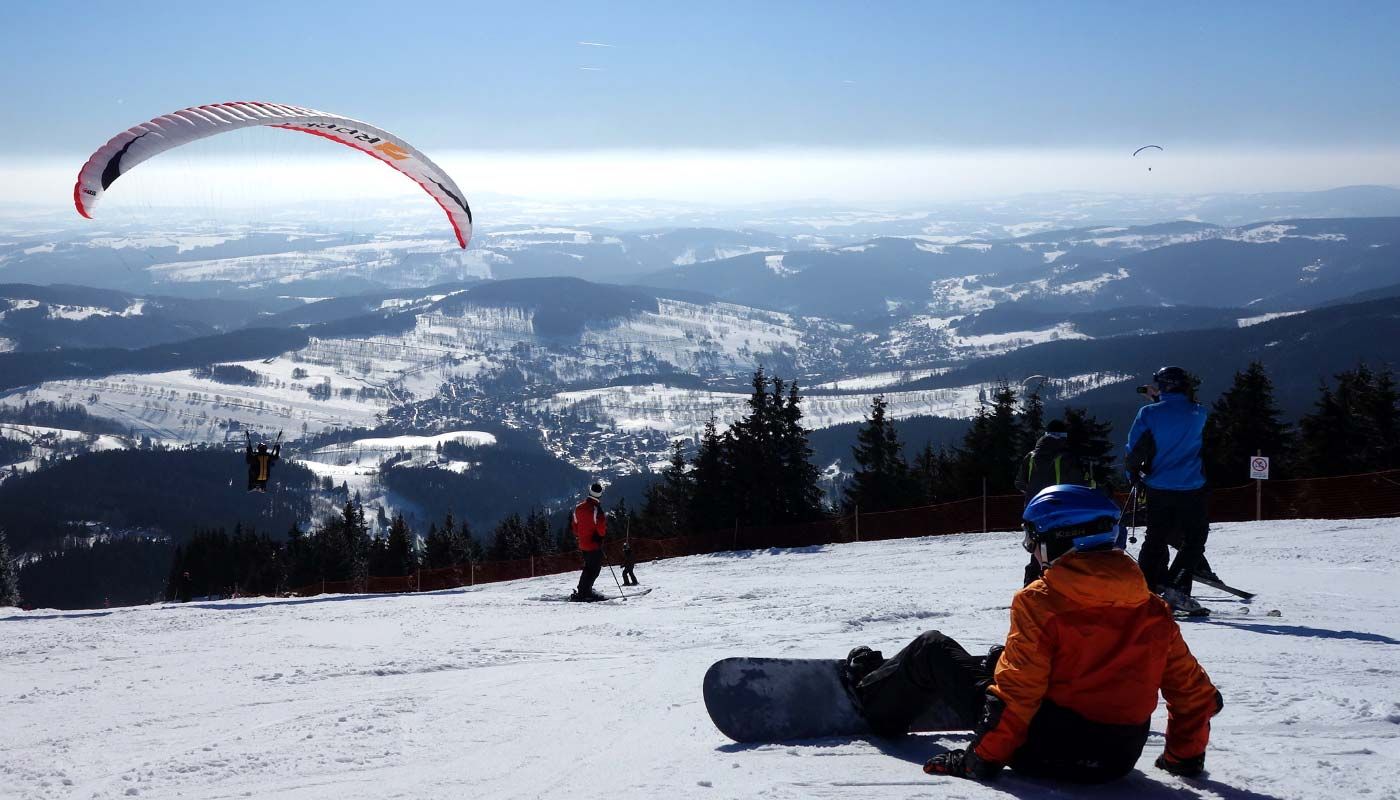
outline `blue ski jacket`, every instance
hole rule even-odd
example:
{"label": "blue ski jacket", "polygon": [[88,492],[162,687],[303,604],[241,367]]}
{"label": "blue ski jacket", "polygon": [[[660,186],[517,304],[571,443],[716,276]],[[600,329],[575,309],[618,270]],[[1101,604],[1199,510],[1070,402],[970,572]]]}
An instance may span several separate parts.
{"label": "blue ski jacket", "polygon": [[1149,488],[1173,491],[1187,491],[1202,488],[1205,483],[1201,459],[1202,436],[1208,412],[1202,405],[1191,401],[1187,395],[1179,393],[1168,393],[1158,402],[1140,408],[1129,432],[1127,451],[1131,455],[1145,437],[1151,437],[1151,460],[1144,481]]}

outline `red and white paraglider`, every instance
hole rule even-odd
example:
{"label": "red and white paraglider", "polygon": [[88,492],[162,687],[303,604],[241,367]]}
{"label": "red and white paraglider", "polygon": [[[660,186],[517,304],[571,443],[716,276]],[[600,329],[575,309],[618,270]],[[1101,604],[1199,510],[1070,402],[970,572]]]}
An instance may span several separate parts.
{"label": "red and white paraglider", "polygon": [[472,214],[463,194],[448,174],[412,145],[380,128],[356,120],[306,108],[266,102],[231,102],[194,107],[163,115],[118,134],[96,151],[81,169],[73,191],[77,212],[87,218],[115,180],[142,162],[184,144],[234,130],[258,126],[275,127],[319,136],[366,153],[415,181],[442,207],[461,247],[465,249],[471,236]]}

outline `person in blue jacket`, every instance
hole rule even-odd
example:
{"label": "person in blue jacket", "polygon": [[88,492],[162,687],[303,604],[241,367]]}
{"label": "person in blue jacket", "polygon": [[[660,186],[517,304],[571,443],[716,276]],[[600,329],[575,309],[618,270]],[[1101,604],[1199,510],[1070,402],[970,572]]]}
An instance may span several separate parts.
{"label": "person in blue jacket", "polygon": [[[1140,482],[1146,493],[1147,527],[1139,562],[1148,585],[1179,611],[1200,612],[1202,607],[1191,598],[1192,577],[1203,558],[1209,530],[1207,500],[1201,456],[1202,436],[1208,412],[1194,397],[1194,380],[1183,368],[1170,366],[1157,370],[1152,379],[1160,398],[1140,409],[1129,432],[1126,463],[1131,481]],[[1168,543],[1179,542],[1177,556],[1168,568]]]}

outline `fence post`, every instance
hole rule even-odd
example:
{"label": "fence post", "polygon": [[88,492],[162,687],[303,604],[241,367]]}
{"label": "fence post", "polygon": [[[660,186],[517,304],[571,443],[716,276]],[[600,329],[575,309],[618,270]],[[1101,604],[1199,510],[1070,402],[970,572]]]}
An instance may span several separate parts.
{"label": "fence post", "polygon": [[986,533],[988,529],[987,512],[987,481],[985,475],[982,479],[982,532]]}
{"label": "fence post", "polygon": [[732,549],[736,551],[738,550],[737,539],[738,539],[739,521],[737,516],[734,524],[733,541]]}
{"label": "fence post", "polygon": [[421,566],[415,570],[415,592],[421,592]]}
{"label": "fence post", "polygon": [[[1263,480],[1255,479],[1256,489],[1256,521],[1262,521],[1262,490]],[[1262,449],[1256,450],[1256,456],[1262,456]]]}
{"label": "fence post", "polygon": [[859,507],[857,504],[854,509],[855,519],[855,541],[860,542],[859,513]]}
{"label": "fence post", "polygon": [[534,556],[530,555],[529,559],[530,563],[530,574],[532,578],[535,577]]}
{"label": "fence post", "polygon": [[470,565],[469,586],[474,586],[474,581],[475,561],[469,563]]}

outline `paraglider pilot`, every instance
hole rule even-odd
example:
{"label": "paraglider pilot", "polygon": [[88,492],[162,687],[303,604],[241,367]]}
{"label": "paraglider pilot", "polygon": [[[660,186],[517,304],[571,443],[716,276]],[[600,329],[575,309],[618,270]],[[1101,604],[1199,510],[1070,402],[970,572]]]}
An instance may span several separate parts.
{"label": "paraglider pilot", "polygon": [[259,443],[255,451],[249,434],[245,456],[245,460],[248,466],[248,491],[266,492],[267,486],[273,465],[280,460],[280,442],[274,443],[271,447],[265,442]]}

